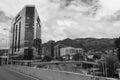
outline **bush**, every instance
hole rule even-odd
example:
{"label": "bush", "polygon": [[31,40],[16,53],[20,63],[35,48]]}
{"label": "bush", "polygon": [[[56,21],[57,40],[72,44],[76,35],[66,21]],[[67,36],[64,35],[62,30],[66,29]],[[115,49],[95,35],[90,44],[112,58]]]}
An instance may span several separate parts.
{"label": "bush", "polygon": [[52,61],[53,58],[50,56],[44,56],[44,58],[42,60],[43,62]]}
{"label": "bush", "polygon": [[84,59],[83,55],[79,54],[81,53],[76,53],[78,54],[73,55],[73,60],[78,61],[83,61]]}

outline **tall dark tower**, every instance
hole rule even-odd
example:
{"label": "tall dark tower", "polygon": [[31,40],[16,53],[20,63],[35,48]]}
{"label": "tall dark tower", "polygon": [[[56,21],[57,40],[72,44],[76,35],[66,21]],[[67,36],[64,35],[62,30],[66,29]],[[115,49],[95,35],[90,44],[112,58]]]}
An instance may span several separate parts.
{"label": "tall dark tower", "polygon": [[12,24],[11,33],[11,38],[10,43],[11,41],[10,48],[10,53],[14,55],[14,54],[23,55],[27,55],[27,56],[32,54],[33,55],[33,59],[34,58],[38,57],[41,53],[41,24],[40,19],[37,12],[36,8],[33,6],[25,6],[27,7],[23,8],[13,20]]}

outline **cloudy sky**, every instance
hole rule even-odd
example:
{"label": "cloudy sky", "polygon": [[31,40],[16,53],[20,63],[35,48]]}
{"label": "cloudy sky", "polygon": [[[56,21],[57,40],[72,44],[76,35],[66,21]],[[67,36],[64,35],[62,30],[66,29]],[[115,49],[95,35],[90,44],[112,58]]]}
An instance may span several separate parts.
{"label": "cloudy sky", "polygon": [[69,37],[70,38],[82,38],[86,37],[105,38],[115,38],[120,36],[120,0],[0,0],[0,48],[3,47],[7,46],[6,42],[8,42],[10,29],[12,20],[21,9],[26,5],[35,5],[37,9],[41,20],[42,28],[42,41],[45,42],[49,40],[61,40]]}

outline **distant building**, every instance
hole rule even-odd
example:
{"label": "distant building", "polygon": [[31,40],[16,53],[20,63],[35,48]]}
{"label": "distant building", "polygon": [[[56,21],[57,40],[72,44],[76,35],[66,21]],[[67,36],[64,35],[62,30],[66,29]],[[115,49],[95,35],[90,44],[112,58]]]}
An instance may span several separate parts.
{"label": "distant building", "polygon": [[83,54],[84,50],[81,48],[74,48],[76,52],[77,53],[81,53],[79,54],[85,55]]}
{"label": "distant building", "polygon": [[54,46],[54,58],[59,58],[61,54],[60,53],[60,49],[64,47],[65,46],[61,44],[57,44],[59,45]]}
{"label": "distant building", "polygon": [[64,47],[66,48],[61,48],[60,51],[60,56],[69,55],[71,56],[78,53],[83,54],[83,49],[82,48],[78,48],[68,47]]}
{"label": "distant building", "polygon": [[47,48],[42,46],[42,57],[46,56],[47,55],[47,51],[46,53],[47,49]]}
{"label": "distant building", "polygon": [[27,6],[23,8],[17,15],[13,20],[12,23],[11,33],[10,46],[10,54],[26,54],[33,53],[34,57],[36,57],[41,54],[41,24],[40,19],[37,12],[36,8],[33,6]]}
{"label": "distant building", "polygon": [[4,55],[4,53],[8,53],[8,49],[0,49],[0,56]]}
{"label": "distant building", "polygon": [[49,56],[54,57],[54,49],[55,41],[51,41],[53,40],[49,41],[43,45],[42,46],[42,55],[45,56]]}
{"label": "distant building", "polygon": [[60,56],[69,55],[74,55],[76,52],[74,48],[72,47],[64,47],[66,48],[61,48],[60,51],[61,55],[60,53]]}

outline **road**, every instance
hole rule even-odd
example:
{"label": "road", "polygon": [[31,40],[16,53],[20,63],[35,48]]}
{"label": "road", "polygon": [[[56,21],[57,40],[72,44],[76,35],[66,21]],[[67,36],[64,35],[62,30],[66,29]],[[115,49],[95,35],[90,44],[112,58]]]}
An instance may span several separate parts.
{"label": "road", "polygon": [[30,77],[28,76],[14,71],[6,69],[2,67],[0,67],[0,80],[38,80],[40,79],[36,79],[32,77]]}

